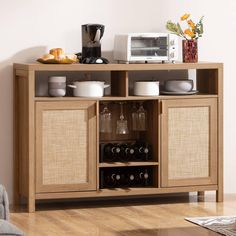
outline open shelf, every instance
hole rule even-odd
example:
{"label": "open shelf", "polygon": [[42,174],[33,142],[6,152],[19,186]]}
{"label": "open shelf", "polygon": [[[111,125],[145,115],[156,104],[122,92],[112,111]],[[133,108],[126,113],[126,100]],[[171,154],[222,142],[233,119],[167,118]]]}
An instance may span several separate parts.
{"label": "open shelf", "polygon": [[106,167],[122,167],[137,166],[156,166],[160,164],[157,162],[153,162],[147,161],[145,162],[112,162],[108,163],[108,162],[99,163],[99,167],[101,168]]}
{"label": "open shelf", "polygon": [[145,100],[151,100],[166,99],[170,99],[197,98],[216,98],[219,96],[215,94],[209,94],[197,93],[199,94],[189,95],[165,95],[145,97],[141,96],[133,96],[121,97],[105,96],[100,98],[94,97],[85,97],[87,98],[81,97],[35,97],[34,101],[76,101],[91,100],[96,101],[94,100],[101,101],[126,101]]}
{"label": "open shelf", "polygon": [[[115,168],[114,167],[106,168],[100,168],[99,171],[99,179],[100,177],[99,185],[99,189],[122,188],[126,189],[135,188],[144,188],[157,187],[158,185],[158,170],[157,166],[121,166],[123,167],[119,167]],[[130,177],[131,175],[132,179]],[[119,178],[116,177],[118,176]]]}

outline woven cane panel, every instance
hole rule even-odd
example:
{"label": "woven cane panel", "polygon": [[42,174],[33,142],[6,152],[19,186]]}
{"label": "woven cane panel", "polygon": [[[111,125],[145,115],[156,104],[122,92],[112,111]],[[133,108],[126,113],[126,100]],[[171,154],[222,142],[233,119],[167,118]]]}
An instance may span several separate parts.
{"label": "woven cane panel", "polygon": [[187,107],[185,108],[169,108],[168,113],[168,175],[169,179],[183,179],[203,177],[209,177],[209,107]]}
{"label": "woven cane panel", "polygon": [[87,146],[87,111],[83,110],[56,110],[50,111],[43,111],[42,145],[43,145],[42,161],[43,169],[43,185],[56,184],[71,184],[86,183],[88,182],[87,175],[87,157],[88,153]]}

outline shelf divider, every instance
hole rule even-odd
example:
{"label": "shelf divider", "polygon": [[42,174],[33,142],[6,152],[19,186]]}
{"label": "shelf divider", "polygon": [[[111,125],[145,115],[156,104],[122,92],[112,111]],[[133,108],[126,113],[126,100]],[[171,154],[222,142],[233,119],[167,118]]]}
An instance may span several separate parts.
{"label": "shelf divider", "polygon": [[127,97],[128,95],[128,72],[126,71],[111,71],[111,94],[112,96],[116,96]]}
{"label": "shelf divider", "polygon": [[124,167],[141,166],[157,166],[160,164],[157,162],[145,161],[147,162],[115,162],[109,163],[107,162],[99,163],[99,168],[116,167]]}

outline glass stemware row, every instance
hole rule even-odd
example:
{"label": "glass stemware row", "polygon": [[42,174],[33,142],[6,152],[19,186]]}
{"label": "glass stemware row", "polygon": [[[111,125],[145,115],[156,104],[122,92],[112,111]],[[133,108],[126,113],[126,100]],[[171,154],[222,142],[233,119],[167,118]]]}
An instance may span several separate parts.
{"label": "glass stemware row", "polygon": [[103,133],[111,133],[112,131],[112,114],[110,110],[108,108],[108,103],[104,103],[104,107],[100,114],[99,118],[99,122],[100,132]]}
{"label": "glass stemware row", "polygon": [[[136,103],[133,103],[133,105],[131,113],[131,119],[132,125],[131,129],[134,131],[145,131],[147,128],[147,112],[144,108],[143,106],[143,102],[139,102],[139,106],[137,110]],[[108,107],[108,101],[107,103],[103,103],[104,105],[103,109],[100,113],[99,121],[100,123],[100,132],[103,133],[112,133],[112,114]],[[119,118],[116,123],[116,134],[127,134],[129,133],[128,122],[124,115],[124,107],[123,109],[124,102],[119,102],[120,108],[120,114]]]}
{"label": "glass stemware row", "polygon": [[147,116],[147,112],[144,108],[143,106],[143,102],[141,102],[139,103],[139,107],[136,111],[136,105],[134,102],[131,115],[132,119],[132,130],[137,131],[144,131],[146,130]]}

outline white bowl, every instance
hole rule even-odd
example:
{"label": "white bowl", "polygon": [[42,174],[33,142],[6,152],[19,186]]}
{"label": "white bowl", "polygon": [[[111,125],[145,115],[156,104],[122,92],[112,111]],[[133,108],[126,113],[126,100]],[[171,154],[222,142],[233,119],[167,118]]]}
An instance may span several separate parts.
{"label": "white bowl", "polygon": [[62,82],[66,82],[66,76],[51,76],[50,78],[49,76],[48,82],[55,82],[53,83],[57,82],[62,83]]}
{"label": "white bowl", "polygon": [[192,90],[193,88],[193,80],[189,80],[185,79],[187,80],[171,80],[165,81],[164,86],[164,90],[170,92],[188,92]]}
{"label": "white bowl", "polygon": [[57,97],[61,97],[65,96],[66,92],[66,89],[49,89],[48,92],[50,96]]}
{"label": "white bowl", "polygon": [[134,83],[134,95],[137,96],[158,96],[159,94],[159,81],[138,81]]}

